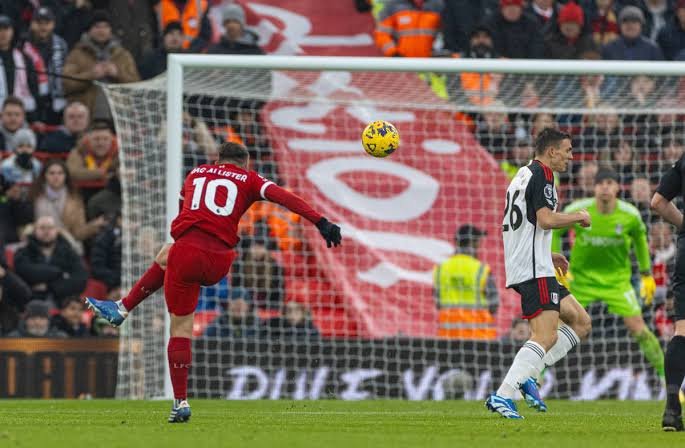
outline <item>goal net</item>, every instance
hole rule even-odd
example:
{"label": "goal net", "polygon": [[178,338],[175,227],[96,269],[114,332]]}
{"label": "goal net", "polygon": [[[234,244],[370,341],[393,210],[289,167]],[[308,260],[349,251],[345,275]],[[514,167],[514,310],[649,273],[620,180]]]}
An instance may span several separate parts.
{"label": "goal net", "polygon": [[[343,229],[343,247],[327,250],[315,227],[276,205],[257,202],[243,219],[237,259],[228,278],[202,291],[195,322],[194,357],[189,386],[191,396],[235,399],[332,398],[481,399],[498,385],[529,330],[520,318],[520,298],[505,286],[501,233],[505,188],[516,170],[532,158],[532,140],[542,128],[553,126],[572,134],[575,156],[570,168],[556,177],[560,206],[594,195],[594,177],[600,167],[611,167],[619,174],[620,196],[645,223],[657,293],[653,306],[641,306],[647,325],[664,345],[671,334],[668,276],[674,257],[674,230],[651,215],[647,204],[660,176],[683,151],[684,85],[673,65],[578,63],[564,65],[536,61],[536,68],[512,60],[478,67],[479,61],[414,61],[370,59],[311,59],[329,70],[288,68],[293,59],[278,57],[255,58],[190,56],[171,64],[172,83],[164,76],[142,83],[107,86],[120,145],[124,211],[123,286],[128,289],[145,270],[168,235],[168,220],[176,214],[175,198],[184,175],[194,166],[216,160],[218,145],[225,140],[242,141],[250,151],[252,168],[301,196]],[[606,398],[637,399],[657,398],[662,391],[654,371],[621,319],[600,302],[588,306],[594,323],[591,337],[545,375],[542,390],[545,396],[578,399]],[[122,328],[117,393],[122,398],[168,396],[166,377],[165,308],[161,291],[136,308]],[[401,148],[385,160],[366,156],[359,141],[362,129],[372,120],[390,121],[400,130]],[[449,275],[435,274],[436,268],[455,254],[455,245],[472,260]],[[632,255],[634,296],[639,298],[639,267]],[[462,292],[456,296],[441,291],[441,281]],[[573,233],[563,237],[562,250],[568,255]]]}

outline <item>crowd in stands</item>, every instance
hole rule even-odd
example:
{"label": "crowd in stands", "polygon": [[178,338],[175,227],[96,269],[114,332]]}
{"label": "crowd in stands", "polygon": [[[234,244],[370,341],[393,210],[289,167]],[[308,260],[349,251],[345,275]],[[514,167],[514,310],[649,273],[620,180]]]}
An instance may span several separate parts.
{"label": "crowd in stands", "polygon": [[[164,73],[169,53],[192,53],[260,55],[259,35],[246,24],[246,9],[230,0],[0,0],[0,336],[49,337],[115,336],[118,332],[85,312],[78,298],[86,293],[117,299],[121,296],[122,230],[121,207],[121,178],[138,179],[138,174],[124,172],[119,163],[116,129],[101,85],[147,80]],[[682,84],[643,75],[624,80],[601,76],[582,76],[545,85],[534,78],[510,78],[499,75],[464,73],[452,76],[432,74],[425,78],[437,96],[456,104],[492,108],[482,113],[460,113],[455,115],[509,175],[531,158],[533,138],[547,126],[571,131],[581,162],[557,181],[564,202],[593,195],[594,177],[600,165],[612,165],[621,177],[623,197],[635,203],[649,224],[655,264],[660,269],[672,262],[672,237],[650,213],[647,201],[662,171],[683,153],[683,116],[666,113],[618,114],[619,107],[673,109],[685,101]],[[685,60],[685,0],[353,0],[360,12],[374,14],[373,34],[379,53],[391,57],[413,57],[644,60]],[[292,298],[299,294],[286,289],[291,255],[307,253],[299,218],[271,204],[258,203],[243,221],[240,255],[232,277],[202,291],[199,309],[212,317],[201,331],[208,336],[241,336],[317,337],[308,306]],[[257,172],[279,180],[273,154],[260,117],[261,101],[240,101],[211,109],[200,107],[216,99],[197,98],[198,107],[186,110],[183,121],[184,170],[216,160],[218,144],[225,139],[245,143]],[[542,103],[601,111],[584,115],[525,112]],[[136,236],[150,246],[140,253],[155,254],[158,242],[140,227]],[[258,88],[269,92],[271,77],[266,75],[253,79]],[[622,105],[614,105],[611,94],[622,89],[628,92]],[[158,133],[161,145],[167,133]]]}

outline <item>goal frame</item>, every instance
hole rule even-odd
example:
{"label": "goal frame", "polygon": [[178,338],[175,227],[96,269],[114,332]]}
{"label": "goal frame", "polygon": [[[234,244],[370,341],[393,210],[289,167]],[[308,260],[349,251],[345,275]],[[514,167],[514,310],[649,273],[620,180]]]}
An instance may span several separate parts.
{"label": "goal frame", "polygon": [[[440,58],[335,57],[329,56],[278,56],[178,54],[169,54],[167,61],[167,89],[166,130],[167,144],[166,171],[166,224],[168,229],[178,212],[178,193],[181,189],[183,179],[177,174],[182,172],[182,129],[184,72],[186,68],[287,70],[298,71],[328,71],[428,72],[457,73],[463,72],[544,75],[632,75],[647,74],[653,76],[685,76],[685,62],[552,60]],[[168,398],[173,397],[167,363],[163,394]],[[165,330],[165,341],[169,339],[168,315]],[[170,236],[167,231],[167,241],[171,242]]]}

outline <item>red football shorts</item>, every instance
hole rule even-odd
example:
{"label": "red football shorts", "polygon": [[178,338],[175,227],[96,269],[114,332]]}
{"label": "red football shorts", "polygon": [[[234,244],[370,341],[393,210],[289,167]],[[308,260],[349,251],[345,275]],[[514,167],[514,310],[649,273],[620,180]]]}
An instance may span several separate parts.
{"label": "red football shorts", "polygon": [[186,242],[183,237],[174,243],[169,252],[164,282],[165,299],[170,313],[179,316],[183,316],[193,313],[197,306],[201,286],[209,286],[217,283],[228,274],[232,263],[236,256],[235,252],[227,247],[222,250],[211,249]]}

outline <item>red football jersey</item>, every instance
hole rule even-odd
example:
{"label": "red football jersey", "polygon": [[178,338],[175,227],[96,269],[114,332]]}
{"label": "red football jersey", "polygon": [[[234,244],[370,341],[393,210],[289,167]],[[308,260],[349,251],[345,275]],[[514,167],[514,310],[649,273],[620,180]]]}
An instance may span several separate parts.
{"label": "red football jersey", "polygon": [[176,240],[189,229],[193,227],[215,236],[233,248],[239,241],[237,234],[238,225],[242,216],[255,201],[266,199],[265,192],[266,188],[274,183],[252,171],[245,170],[232,164],[222,164],[220,165],[201,165],[191,171],[185,179],[180,195],[182,201],[182,207],[178,215],[171,225],[171,236]]}

